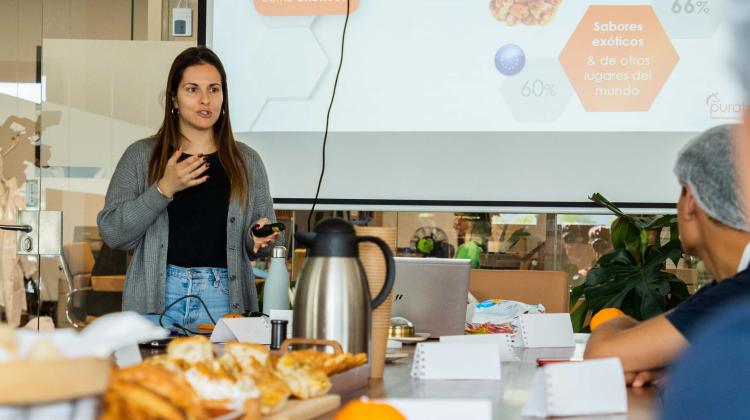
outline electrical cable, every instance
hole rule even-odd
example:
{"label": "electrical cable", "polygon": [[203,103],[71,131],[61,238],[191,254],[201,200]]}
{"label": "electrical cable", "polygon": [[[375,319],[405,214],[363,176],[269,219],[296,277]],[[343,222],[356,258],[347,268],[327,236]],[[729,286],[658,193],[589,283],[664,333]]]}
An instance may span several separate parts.
{"label": "electrical cable", "polygon": [[346,11],[346,15],[341,38],[341,44],[340,57],[332,92],[331,99],[327,112],[326,119],[322,150],[322,165],[316,192],[308,218],[307,223],[307,230],[312,231],[311,221],[319,196],[323,178],[325,172],[326,152],[326,148],[329,130],[330,116],[336,92],[336,90],[343,62],[345,40],[348,23],[350,15],[350,0],[347,0]]}
{"label": "electrical cable", "polygon": [[[200,302],[212,323],[215,325],[216,323],[204,301],[197,295],[190,294],[181,297],[176,300],[168,305],[160,315],[159,320],[159,325],[163,328],[168,328],[163,325],[163,318],[168,310],[173,306],[179,302],[186,299],[191,298],[195,298]],[[182,330],[187,333],[194,335],[201,335],[200,333],[190,330],[180,324],[172,322],[172,326],[176,327]]]}

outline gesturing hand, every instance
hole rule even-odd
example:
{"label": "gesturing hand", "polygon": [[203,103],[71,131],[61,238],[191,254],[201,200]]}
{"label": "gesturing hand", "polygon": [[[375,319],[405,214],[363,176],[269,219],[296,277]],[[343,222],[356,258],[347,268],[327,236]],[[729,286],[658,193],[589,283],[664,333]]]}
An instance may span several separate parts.
{"label": "gesturing hand", "polygon": [[180,162],[178,161],[182,153],[180,148],[170,158],[167,163],[163,177],[157,183],[159,190],[168,197],[173,197],[175,193],[203,183],[208,179],[208,176],[200,176],[207,170],[209,165],[205,160],[206,158],[202,155],[197,155],[191,156]]}
{"label": "gesturing hand", "polygon": [[[279,236],[279,233],[277,232],[265,237],[257,237],[252,234],[252,228],[251,231],[251,236],[254,242],[254,247],[253,252],[256,254],[261,250],[275,243]],[[269,219],[265,218],[261,218],[256,222],[255,226],[262,227],[272,222]]]}

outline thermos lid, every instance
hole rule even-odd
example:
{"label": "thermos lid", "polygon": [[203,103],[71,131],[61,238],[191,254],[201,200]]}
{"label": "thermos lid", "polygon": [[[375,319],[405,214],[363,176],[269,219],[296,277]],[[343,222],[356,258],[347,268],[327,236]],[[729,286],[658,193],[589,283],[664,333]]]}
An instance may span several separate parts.
{"label": "thermos lid", "polygon": [[315,227],[314,232],[297,232],[294,237],[309,249],[307,257],[358,257],[359,253],[358,246],[359,240],[352,225],[348,222],[340,218],[330,218],[322,221]]}
{"label": "thermos lid", "polygon": [[287,257],[287,251],[286,247],[282,246],[275,246],[273,249],[272,253],[272,257],[275,258],[282,258],[286,259]]}
{"label": "thermos lid", "polygon": [[355,230],[351,224],[345,220],[340,218],[328,218],[319,223],[314,229],[315,232],[319,234],[336,233],[351,234],[355,234]]}

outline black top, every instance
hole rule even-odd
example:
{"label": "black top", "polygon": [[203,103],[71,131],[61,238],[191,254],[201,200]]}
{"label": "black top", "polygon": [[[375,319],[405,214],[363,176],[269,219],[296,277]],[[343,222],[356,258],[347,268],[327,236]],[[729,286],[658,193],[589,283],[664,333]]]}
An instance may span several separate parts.
{"label": "black top", "polygon": [[733,301],[750,297],[750,270],[746,269],[729,279],[719,282],[715,282],[702,288],[694,295],[679,305],[670,313],[666,315],[667,319],[679,330],[688,341],[692,341],[693,335],[704,321],[725,308]]}
{"label": "black top", "polygon": [[[183,267],[210,267],[227,268],[227,216],[229,204],[230,184],[225,171],[219,161],[217,152],[206,156],[209,167],[201,176],[208,175],[208,180],[201,184],[176,193],[172,202],[168,205],[169,225],[169,235],[167,263]],[[183,153],[181,160],[190,156]]]}

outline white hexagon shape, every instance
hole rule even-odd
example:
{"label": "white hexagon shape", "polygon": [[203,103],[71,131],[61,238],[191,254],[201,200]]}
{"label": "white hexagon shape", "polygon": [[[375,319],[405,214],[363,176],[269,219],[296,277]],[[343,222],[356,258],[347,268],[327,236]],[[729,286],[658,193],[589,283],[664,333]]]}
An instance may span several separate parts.
{"label": "white hexagon shape", "polygon": [[309,98],[328,66],[328,58],[309,29],[304,28],[268,28],[256,39],[255,47],[239,65],[238,70],[246,75],[236,82],[242,87],[243,96],[238,97],[230,93],[230,101],[241,110],[241,116],[232,111],[232,119],[239,122],[236,131],[250,131],[262,113],[266,103],[274,99],[291,100]]}
{"label": "white hexagon shape", "polygon": [[527,60],[525,68],[517,75],[506,78],[500,89],[502,96],[515,119],[520,122],[552,122],[557,121],[569,102],[574,93],[569,81],[557,60],[549,58],[531,58]]}
{"label": "white hexagon shape", "polygon": [[722,20],[723,14],[720,5],[724,0],[652,0],[652,6],[668,35],[672,38],[711,38]]}
{"label": "white hexagon shape", "polygon": [[250,53],[250,65],[249,74],[257,88],[256,92],[264,93],[267,98],[284,99],[301,99],[309,97],[328,65],[328,58],[311,32],[308,28],[270,28],[262,34],[256,49]]}

